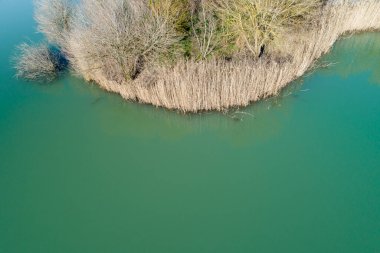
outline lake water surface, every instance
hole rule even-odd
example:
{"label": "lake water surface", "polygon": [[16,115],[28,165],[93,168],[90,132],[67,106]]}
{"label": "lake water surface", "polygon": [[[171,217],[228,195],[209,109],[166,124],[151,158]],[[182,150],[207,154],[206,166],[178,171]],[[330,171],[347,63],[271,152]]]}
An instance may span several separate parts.
{"label": "lake water surface", "polygon": [[9,60],[17,44],[26,39],[41,41],[41,35],[35,33],[35,25],[32,15],[32,0],[0,0],[0,253],[92,253],[103,252],[204,253],[214,252],[303,253],[380,253],[380,34],[363,34],[341,40],[320,63],[335,63],[327,68],[320,68],[292,85],[279,96],[227,114],[213,113],[198,115],[186,115],[124,101],[116,95],[107,93],[68,74],[50,86],[16,80]]}

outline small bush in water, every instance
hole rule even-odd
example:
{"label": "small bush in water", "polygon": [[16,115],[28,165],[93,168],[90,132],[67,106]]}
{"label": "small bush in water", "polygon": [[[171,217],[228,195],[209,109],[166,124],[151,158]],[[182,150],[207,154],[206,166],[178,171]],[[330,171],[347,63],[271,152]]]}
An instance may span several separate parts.
{"label": "small bush in water", "polygon": [[64,59],[59,50],[57,50],[44,43],[36,45],[31,45],[26,43],[22,43],[18,48],[20,52],[16,58],[16,62],[15,66],[16,70],[16,77],[23,78],[29,80],[35,80],[39,81],[48,82],[54,80],[67,64],[66,60]]}

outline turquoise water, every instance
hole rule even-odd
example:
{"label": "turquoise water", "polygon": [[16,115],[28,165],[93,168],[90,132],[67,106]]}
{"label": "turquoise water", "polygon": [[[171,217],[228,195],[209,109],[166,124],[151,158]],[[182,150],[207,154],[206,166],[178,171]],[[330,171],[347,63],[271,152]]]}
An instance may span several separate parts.
{"label": "turquoise water", "polygon": [[186,116],[147,106],[125,102],[116,95],[109,94],[68,74],[50,86],[16,80],[9,59],[14,52],[14,46],[26,39],[38,40],[42,37],[35,33],[31,0],[0,0],[0,253],[36,253],[157,252],[161,253],[243,252],[376,253],[380,251],[380,34],[364,34],[341,40],[329,55],[323,58],[319,63],[335,63],[328,68],[320,68],[289,87],[280,96],[225,115],[217,113]]}

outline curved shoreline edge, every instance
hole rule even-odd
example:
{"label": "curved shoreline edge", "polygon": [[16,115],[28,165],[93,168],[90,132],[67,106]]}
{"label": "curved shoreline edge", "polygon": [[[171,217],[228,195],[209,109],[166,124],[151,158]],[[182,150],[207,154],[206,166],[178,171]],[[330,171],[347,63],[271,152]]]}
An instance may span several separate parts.
{"label": "curved shoreline edge", "polygon": [[[200,62],[188,61],[179,62],[173,68],[158,67],[148,75],[143,75],[132,82],[120,83],[108,80],[100,71],[85,71],[81,73],[87,81],[93,81],[107,91],[119,94],[125,99],[187,113],[194,113],[202,111],[222,111],[234,107],[243,107],[260,100],[276,95],[287,85],[301,76],[312,67],[316,60],[329,51],[337,40],[344,34],[362,31],[380,30],[380,2],[375,0],[364,0],[359,3],[343,1],[330,4],[325,11],[318,26],[304,34],[289,35],[283,45],[291,58],[286,60],[270,59],[253,60],[247,59],[229,61],[213,60]],[[77,63],[82,69],[86,69],[86,62],[77,58]]]}

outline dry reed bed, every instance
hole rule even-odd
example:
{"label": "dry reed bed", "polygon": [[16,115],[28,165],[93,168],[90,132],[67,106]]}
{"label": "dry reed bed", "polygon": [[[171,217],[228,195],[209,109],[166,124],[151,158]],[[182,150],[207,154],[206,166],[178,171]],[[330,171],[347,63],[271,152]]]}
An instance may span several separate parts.
{"label": "dry reed bed", "polygon": [[[250,60],[246,59],[229,61],[213,60],[197,62],[191,61],[181,61],[172,68],[158,67],[154,69],[154,73],[144,73],[132,82],[120,83],[108,80],[101,72],[96,70],[83,73],[85,79],[94,81],[108,91],[118,93],[125,99],[137,101],[184,112],[195,112],[209,110],[224,110],[231,107],[245,106],[252,102],[278,94],[280,90],[292,81],[303,75],[319,57],[328,52],[333,45],[342,34],[359,31],[380,29],[380,2],[375,0],[353,1],[342,0],[331,3],[326,6],[319,23],[305,35],[290,36],[284,44],[285,52],[290,53],[290,59],[280,61],[269,59]],[[77,64],[83,69],[88,69],[86,62],[78,60]]]}

